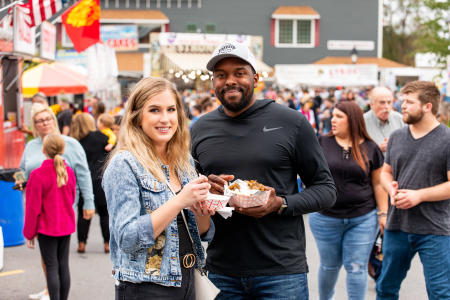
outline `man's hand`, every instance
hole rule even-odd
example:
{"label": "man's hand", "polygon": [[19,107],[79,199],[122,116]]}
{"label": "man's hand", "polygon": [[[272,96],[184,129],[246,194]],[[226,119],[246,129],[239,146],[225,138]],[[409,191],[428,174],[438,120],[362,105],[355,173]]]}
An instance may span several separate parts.
{"label": "man's hand", "polygon": [[388,138],[386,138],[379,144],[379,148],[380,148],[382,152],[386,152],[388,143]]}
{"label": "man's hand", "polygon": [[395,198],[397,194],[398,190],[398,182],[396,181],[392,181],[392,187],[390,193],[390,195],[391,205],[395,205]]}
{"label": "man's hand", "polygon": [[281,197],[277,197],[274,188],[265,186],[265,189],[270,191],[270,195],[268,200],[266,204],[262,206],[252,207],[249,208],[235,207],[236,211],[242,214],[257,218],[260,218],[272,212],[275,212],[279,210],[283,202]]}
{"label": "man's hand", "polygon": [[95,209],[83,209],[83,218],[87,220],[89,220],[93,217],[95,213]]}
{"label": "man's hand", "polygon": [[397,193],[395,197],[394,205],[398,208],[401,209],[408,209],[413,207],[421,203],[422,201],[420,192],[416,190],[400,189]]}
{"label": "man's hand", "polygon": [[208,176],[208,182],[211,186],[209,192],[215,194],[223,195],[224,193],[224,185],[228,183],[227,182],[232,180],[234,179],[234,175],[226,175],[224,174],[220,175],[216,175],[212,174]]}

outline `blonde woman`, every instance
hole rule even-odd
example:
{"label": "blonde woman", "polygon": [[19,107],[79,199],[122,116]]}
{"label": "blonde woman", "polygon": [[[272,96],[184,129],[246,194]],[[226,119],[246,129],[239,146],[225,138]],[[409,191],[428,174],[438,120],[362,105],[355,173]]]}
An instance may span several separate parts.
{"label": "blonde woman", "polygon": [[[27,180],[31,172],[35,169],[39,167],[46,158],[42,152],[43,140],[48,134],[60,134],[58,129],[56,117],[51,109],[47,105],[39,103],[35,103],[32,107],[31,117],[32,121],[34,139],[27,143],[20,163],[20,168],[24,173]],[[62,136],[66,145],[65,150],[62,156],[67,164],[73,169],[77,180],[77,193],[75,201],[77,203],[79,193],[83,196],[84,201],[83,208],[83,217],[88,220],[95,214],[91,178],[87,162],[85,153],[78,141],[70,137]],[[45,289],[44,291],[30,295],[30,299],[48,299],[48,293]],[[45,266],[43,263],[44,273],[45,271]]]}
{"label": "blonde woman", "polygon": [[40,167],[31,172],[27,185],[26,194],[26,207],[25,222],[23,232],[27,240],[27,246],[33,249],[35,245],[35,237],[38,237],[40,252],[46,268],[46,276],[50,299],[64,300],[68,298],[70,283],[69,260],[70,236],[75,230],[75,218],[73,206],[75,199],[75,175],[72,169],[67,166],[61,155],[64,153],[65,143],[63,138],[58,134],[49,134],[44,139],[42,151],[46,158]]}
{"label": "blonde woman", "polygon": [[[74,116],[72,120],[70,132],[72,137],[79,141],[85,151],[91,175],[94,195],[95,208],[100,218],[100,224],[104,245],[104,252],[109,254],[109,241],[110,237],[109,228],[109,219],[105,195],[101,185],[102,175],[108,152],[104,149],[108,144],[108,137],[104,134],[95,128],[95,120],[89,113],[82,113]],[[77,252],[81,254],[85,252],[91,220],[87,220],[83,218],[83,211],[79,204],[78,209],[77,229],[78,247]],[[80,204],[85,201],[80,197]]]}
{"label": "blonde woman", "polygon": [[[117,280],[116,287],[116,299],[194,299],[195,293],[193,282],[194,267],[204,266],[204,256],[199,237],[210,241],[215,230],[209,216],[215,213],[201,206],[210,187],[205,176],[197,177],[189,150],[189,136],[187,122],[180,97],[173,84],[164,79],[154,78],[145,78],[137,84],[129,99],[118,142],[105,171],[102,184],[105,191],[110,219],[110,228],[111,234],[110,245],[114,276]],[[186,216],[188,228],[186,228],[181,212]],[[194,244],[189,240],[191,234]]]}

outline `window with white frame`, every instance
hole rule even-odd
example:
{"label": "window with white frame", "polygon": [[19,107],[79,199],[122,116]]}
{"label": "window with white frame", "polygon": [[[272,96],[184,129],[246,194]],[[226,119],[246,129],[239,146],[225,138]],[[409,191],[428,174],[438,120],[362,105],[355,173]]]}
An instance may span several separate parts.
{"label": "window with white frame", "polygon": [[298,18],[294,19],[275,19],[275,46],[278,47],[294,48],[295,47],[306,47],[304,48],[314,47],[315,43],[315,29],[316,23],[314,19],[305,19]]}

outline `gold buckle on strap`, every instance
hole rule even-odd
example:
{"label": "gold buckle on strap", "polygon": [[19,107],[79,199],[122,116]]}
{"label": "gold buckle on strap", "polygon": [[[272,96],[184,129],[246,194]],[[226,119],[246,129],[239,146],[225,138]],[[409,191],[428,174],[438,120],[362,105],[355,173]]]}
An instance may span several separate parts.
{"label": "gold buckle on strap", "polygon": [[183,267],[187,269],[192,268],[195,264],[196,258],[194,254],[189,253],[189,254],[184,255],[182,261]]}

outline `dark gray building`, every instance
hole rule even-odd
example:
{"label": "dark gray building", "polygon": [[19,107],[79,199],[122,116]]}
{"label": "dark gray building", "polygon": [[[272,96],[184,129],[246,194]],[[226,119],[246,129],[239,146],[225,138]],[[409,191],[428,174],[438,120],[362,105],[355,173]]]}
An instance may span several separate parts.
{"label": "dark gray building", "polygon": [[[351,49],[355,46],[359,56],[381,57],[381,26],[382,0],[341,0],[337,1],[323,0],[306,0],[302,1],[286,0],[277,1],[269,0],[246,0],[242,1],[230,0],[101,0],[102,10],[122,10],[123,21],[133,22],[132,18],[128,19],[125,11],[138,11],[142,12],[150,10],[161,12],[168,18],[162,27],[161,22],[144,24],[142,19],[137,22],[140,34],[145,42],[145,34],[156,31],[187,32],[232,34],[255,35],[263,36],[264,43],[263,52],[263,61],[272,66],[276,64],[308,64],[328,56],[350,56]],[[140,47],[142,51],[147,47],[142,43]],[[102,16],[102,24],[106,21]]]}

